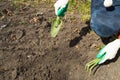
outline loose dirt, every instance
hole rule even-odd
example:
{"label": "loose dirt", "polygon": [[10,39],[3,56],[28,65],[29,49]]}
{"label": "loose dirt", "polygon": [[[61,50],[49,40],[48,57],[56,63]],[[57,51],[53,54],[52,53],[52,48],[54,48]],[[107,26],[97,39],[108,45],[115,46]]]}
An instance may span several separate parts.
{"label": "loose dirt", "polygon": [[93,74],[89,75],[89,74],[84,68],[86,63],[95,58],[99,48],[103,45],[104,45],[100,37],[95,34],[89,27],[89,21],[85,22],[81,22],[80,15],[80,14],[75,13],[74,15],[68,12],[64,18],[63,21],[63,25],[57,37],[53,38],[50,35],[51,22],[55,17],[54,10],[53,6],[49,5],[50,4],[43,3],[36,7],[29,6],[25,6],[19,9],[10,6],[10,4],[4,1],[5,2],[0,2],[0,80],[119,80],[120,73],[119,65],[120,67],[120,62],[119,55],[112,61],[102,65],[94,70]]}

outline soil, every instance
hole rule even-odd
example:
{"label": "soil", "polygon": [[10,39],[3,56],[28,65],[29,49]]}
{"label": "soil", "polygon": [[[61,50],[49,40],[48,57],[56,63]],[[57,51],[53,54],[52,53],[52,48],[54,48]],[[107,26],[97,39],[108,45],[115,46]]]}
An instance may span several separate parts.
{"label": "soil", "polygon": [[42,3],[38,6],[34,7],[30,6],[24,6],[20,8],[16,8],[12,6],[7,1],[3,1],[1,2],[0,3],[0,80],[119,80],[120,73],[119,65],[120,67],[120,62],[119,55],[113,60],[96,68],[91,75],[84,69],[86,63],[95,58],[99,48],[104,45],[102,39],[91,30],[90,31],[89,25],[89,21],[85,22],[82,22],[80,18],[80,14],[76,13],[66,13],[65,17],[63,19],[63,25],[60,31],[56,37],[54,38],[50,36],[51,21],[56,17],[54,13],[54,8],[50,4]]}

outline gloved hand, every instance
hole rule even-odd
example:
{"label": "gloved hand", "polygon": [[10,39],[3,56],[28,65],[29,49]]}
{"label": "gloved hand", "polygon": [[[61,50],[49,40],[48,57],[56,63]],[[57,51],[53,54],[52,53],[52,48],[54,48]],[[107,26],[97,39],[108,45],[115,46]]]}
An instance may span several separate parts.
{"label": "gloved hand", "polygon": [[111,7],[113,4],[113,0],[104,0],[104,3],[103,3],[105,7]]}
{"label": "gloved hand", "polygon": [[68,6],[68,0],[56,0],[58,1],[54,4],[55,10],[55,14],[58,16],[64,16],[64,14],[67,10]]}
{"label": "gloved hand", "polygon": [[[107,60],[113,59],[116,56],[117,52],[120,47],[120,39],[117,39],[112,42],[108,44],[102,50],[100,50],[100,52],[97,54],[97,56],[96,56],[97,58],[101,58],[102,57],[101,61],[98,64],[101,64],[104,63]],[[103,56],[103,57],[102,57]]]}

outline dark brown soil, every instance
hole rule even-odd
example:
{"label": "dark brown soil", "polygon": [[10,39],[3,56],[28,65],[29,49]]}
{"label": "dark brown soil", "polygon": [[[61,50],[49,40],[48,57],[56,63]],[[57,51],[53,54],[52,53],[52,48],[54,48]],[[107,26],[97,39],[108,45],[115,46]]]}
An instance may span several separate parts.
{"label": "dark brown soil", "polygon": [[54,10],[53,6],[49,5],[50,4],[43,3],[36,7],[29,6],[25,6],[16,9],[15,7],[10,6],[10,4],[4,1],[5,2],[0,2],[0,80],[119,80],[120,73],[119,65],[120,67],[120,60],[119,58],[108,64],[101,66],[97,69],[93,75],[89,75],[88,72],[85,71],[84,67],[86,63],[95,58],[97,51],[98,53],[98,48],[100,48],[103,44],[103,43],[100,37],[95,34],[89,27],[89,22],[84,22],[84,23],[80,21],[80,14],[75,13],[77,14],[66,13],[66,15],[63,20],[63,25],[57,37],[53,38],[50,36],[51,20],[55,18]]}

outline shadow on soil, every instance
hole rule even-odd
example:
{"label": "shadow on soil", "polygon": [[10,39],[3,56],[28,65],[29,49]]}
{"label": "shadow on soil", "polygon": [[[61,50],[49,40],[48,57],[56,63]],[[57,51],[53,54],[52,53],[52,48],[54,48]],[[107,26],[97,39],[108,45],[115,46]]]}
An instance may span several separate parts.
{"label": "shadow on soil", "polygon": [[90,21],[86,21],[87,26],[81,29],[81,30],[79,34],[80,35],[76,37],[70,41],[69,46],[69,47],[73,47],[79,43],[83,36],[86,36],[87,32],[88,34],[91,29],[90,28]]}
{"label": "shadow on soil", "polygon": [[[87,36],[85,35],[90,32],[91,28],[90,27],[90,21],[88,21],[86,22],[87,26],[83,28],[82,28],[80,32],[79,31],[79,36],[76,37],[70,41],[69,46],[69,47],[73,47],[79,43],[83,36]],[[96,66],[95,71],[94,69],[93,75],[96,73],[100,66],[107,65],[113,62],[116,62],[118,59],[120,55],[119,52],[120,54],[120,48],[115,58],[111,60],[106,61],[105,63],[98,66]],[[100,37],[102,41],[105,45],[109,43],[115,39],[114,35],[115,36],[114,34],[112,37],[106,37],[108,38]]]}

